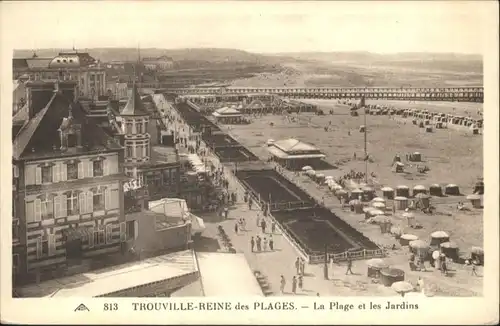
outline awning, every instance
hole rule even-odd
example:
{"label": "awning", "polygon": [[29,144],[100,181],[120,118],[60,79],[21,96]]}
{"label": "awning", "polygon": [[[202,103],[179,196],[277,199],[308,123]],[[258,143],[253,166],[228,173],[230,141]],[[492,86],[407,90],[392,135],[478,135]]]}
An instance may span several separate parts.
{"label": "awning", "polygon": [[68,241],[81,240],[88,239],[89,236],[91,236],[90,228],[83,227],[79,227],[77,228],[71,228],[65,229],[61,232],[63,232],[63,236],[65,236],[67,242]]}

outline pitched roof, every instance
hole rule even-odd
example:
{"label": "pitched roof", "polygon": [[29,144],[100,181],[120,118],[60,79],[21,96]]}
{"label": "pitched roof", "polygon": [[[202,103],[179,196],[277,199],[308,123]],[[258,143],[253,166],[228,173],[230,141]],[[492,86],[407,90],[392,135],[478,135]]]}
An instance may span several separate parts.
{"label": "pitched roof", "polygon": [[13,61],[13,69],[19,69],[28,68],[28,64],[26,59],[22,58],[14,58]]}
{"label": "pitched roof", "polygon": [[26,59],[28,66],[30,69],[35,68],[48,68],[49,66],[50,61],[51,63],[52,58],[41,58],[35,57],[37,58],[30,58]]}
{"label": "pitched roof", "polygon": [[25,150],[32,137],[40,124],[43,118],[46,114],[48,110],[56,96],[56,94],[54,94],[48,104],[39,112],[31,119],[27,123],[22,130],[20,130],[16,137],[13,141],[13,157],[18,160],[22,154]]}
{"label": "pitched roof", "polygon": [[136,85],[135,82],[134,82],[130,96],[128,99],[127,103],[120,113],[123,116],[145,116],[149,115],[142,101]]}
{"label": "pitched roof", "polygon": [[[64,155],[73,155],[77,153],[85,154],[87,152],[98,150],[120,149],[121,147],[98,126],[92,121],[85,120],[85,112],[80,103],[74,103],[61,93],[54,93],[47,105],[31,119],[27,123],[19,132],[13,141],[13,158],[18,159],[28,155],[33,155],[37,157],[43,156]],[[68,117],[68,111],[71,104],[74,121],[82,125],[82,144],[84,147],[74,152],[54,152],[53,147],[60,148],[60,141],[58,129],[61,125],[64,119]],[[36,153],[27,153],[26,148],[34,148]]]}
{"label": "pitched roof", "polygon": [[224,107],[214,111],[220,114],[227,115],[236,114],[240,114],[240,111],[236,110],[238,109],[228,107]]}
{"label": "pitched roof", "polygon": [[319,150],[314,146],[298,140],[293,138],[292,138],[281,140],[273,142],[273,146],[277,147],[283,151],[288,152],[294,151],[293,152],[299,151],[304,152],[315,151]]}

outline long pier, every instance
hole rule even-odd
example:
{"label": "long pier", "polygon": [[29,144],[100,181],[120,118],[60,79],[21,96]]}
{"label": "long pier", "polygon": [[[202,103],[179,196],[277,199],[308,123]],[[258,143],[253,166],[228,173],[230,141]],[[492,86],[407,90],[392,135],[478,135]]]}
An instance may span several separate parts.
{"label": "long pier", "polygon": [[[295,99],[347,99],[360,98],[363,96],[367,99],[401,100],[410,101],[442,101],[475,102],[482,103],[484,98],[484,91],[483,87],[437,87],[419,88],[413,87],[409,88],[395,87],[390,88],[384,87],[371,87],[367,88],[359,87],[317,87],[313,88],[275,87],[233,87],[199,87],[177,88],[165,88],[164,91],[181,95],[191,94],[208,95],[221,95],[225,94],[240,95],[255,93],[263,93],[279,95]],[[139,87],[146,88],[162,88],[161,84],[155,83],[144,83]]]}

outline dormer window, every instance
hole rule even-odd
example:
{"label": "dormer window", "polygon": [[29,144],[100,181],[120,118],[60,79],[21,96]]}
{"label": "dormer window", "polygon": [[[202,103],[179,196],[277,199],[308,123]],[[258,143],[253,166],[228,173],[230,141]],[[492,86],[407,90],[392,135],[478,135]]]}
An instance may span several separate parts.
{"label": "dormer window", "polygon": [[78,138],[76,134],[72,133],[67,135],[67,147],[69,148],[73,148],[77,146],[78,144]]}

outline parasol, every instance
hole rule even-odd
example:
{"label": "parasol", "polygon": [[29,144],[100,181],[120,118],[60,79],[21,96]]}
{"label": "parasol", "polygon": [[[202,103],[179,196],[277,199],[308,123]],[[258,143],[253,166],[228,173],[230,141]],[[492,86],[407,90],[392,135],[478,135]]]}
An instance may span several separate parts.
{"label": "parasol", "polygon": [[433,250],[432,257],[434,259],[438,259],[440,255],[440,251],[439,250],[435,250],[434,252]]}
{"label": "parasol", "polygon": [[362,204],[361,201],[354,199],[356,200],[353,200],[349,201],[349,205],[355,206],[353,205],[358,205]]}
{"label": "parasol", "polygon": [[380,202],[375,202],[371,205],[375,208],[380,209],[385,209],[386,207],[386,205],[384,203]]}
{"label": "parasol", "polygon": [[484,251],[483,248],[479,247],[472,247],[471,249],[471,253],[478,255],[484,255]]}
{"label": "parasol", "polygon": [[410,241],[418,240],[418,236],[411,234],[403,234],[402,236],[401,234],[401,239],[405,240]]}
{"label": "parasol", "polygon": [[404,185],[401,185],[397,186],[397,189],[409,189],[409,187]]}
{"label": "parasol", "polygon": [[377,215],[372,218],[372,221],[378,224],[386,223],[390,223],[392,221],[387,216],[383,215]]}
{"label": "parasol", "polygon": [[378,209],[371,209],[373,210],[369,210],[368,213],[369,214],[373,216],[382,215],[384,215],[384,212]]}
{"label": "parasol", "polygon": [[302,171],[307,171],[312,170],[312,167],[310,166],[304,166],[302,169]]}
{"label": "parasol", "polygon": [[339,189],[335,191],[336,195],[344,195],[348,193],[346,191],[342,189]]}
{"label": "parasol", "polygon": [[380,191],[387,192],[394,191],[394,189],[390,187],[384,187],[380,189],[382,190]]}
{"label": "parasol", "polygon": [[386,201],[386,200],[380,197],[376,197],[372,199],[372,202],[376,203],[374,202],[385,203]]}
{"label": "parasol", "polygon": [[307,170],[306,173],[308,176],[313,176],[317,173],[315,171],[311,169],[312,170]]}
{"label": "parasol", "polygon": [[421,198],[423,199],[430,198],[430,196],[426,194],[422,193],[418,193],[415,197],[420,199]]}
{"label": "parasol", "polygon": [[366,263],[368,267],[377,268],[379,269],[386,268],[389,266],[383,259],[378,258],[375,258],[368,260]]}
{"label": "parasol", "polygon": [[431,234],[432,239],[433,238],[449,238],[449,236],[446,232],[442,231],[436,231]]}
{"label": "parasol", "polygon": [[391,226],[390,232],[393,234],[397,235],[401,235],[402,233],[402,232],[401,228],[397,227],[398,226],[393,226],[392,228]]}
{"label": "parasol", "polygon": [[412,189],[415,190],[420,190],[418,191],[426,190],[426,187],[422,185],[417,185]]}
{"label": "parasol", "polygon": [[323,178],[326,176],[324,174],[320,173],[316,174],[316,177],[319,178]]}
{"label": "parasol", "polygon": [[414,289],[413,285],[407,282],[403,281],[400,281],[393,283],[391,286],[392,289],[399,293],[403,293],[412,292]]}
{"label": "parasol", "polygon": [[425,241],[421,240],[412,240],[414,241],[410,241],[409,244],[410,247],[416,249],[427,249],[429,246]]}
{"label": "parasol", "polygon": [[355,189],[351,191],[351,193],[355,194],[358,193],[356,194],[361,194],[364,192],[360,189]]}
{"label": "parasol", "polygon": [[440,244],[440,247],[445,248],[454,249],[458,249],[458,245],[454,242],[445,242]]}
{"label": "parasol", "polygon": [[327,176],[326,175],[325,180],[333,180],[334,179],[333,176]]}
{"label": "parasol", "polygon": [[413,218],[414,216],[413,214],[409,212],[406,212],[402,214],[403,217],[409,219]]}

